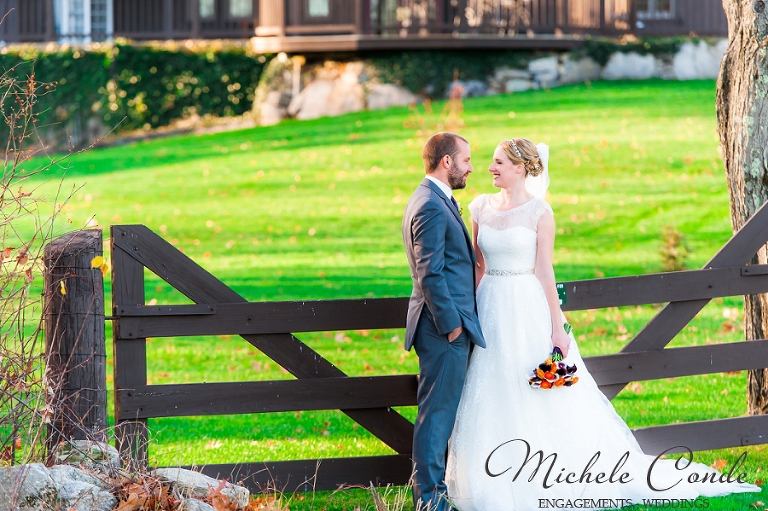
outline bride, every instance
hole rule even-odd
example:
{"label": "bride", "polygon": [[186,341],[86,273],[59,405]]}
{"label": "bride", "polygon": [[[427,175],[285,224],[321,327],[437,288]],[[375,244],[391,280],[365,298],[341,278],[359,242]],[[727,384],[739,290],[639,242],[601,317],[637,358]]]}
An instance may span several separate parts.
{"label": "bride", "polygon": [[[555,228],[552,210],[543,198],[549,181],[547,174],[548,147],[523,138],[502,141],[495,150],[490,170],[499,194],[478,196],[469,206],[472,218],[474,247],[477,258],[477,302],[479,318],[487,346],[472,353],[448,451],[446,482],[450,501],[462,511],[533,511],[539,509],[610,509],[643,502],[643,499],[687,499],[761,490],[756,486],[736,479],[739,469],[729,478],[704,465],[680,460],[659,460],[644,454],[631,432],[587,371],[573,336],[565,331],[552,268]],[[544,390],[531,388],[528,379],[531,371],[548,357],[554,346],[561,348],[567,364],[576,364],[579,380],[575,385]]]}

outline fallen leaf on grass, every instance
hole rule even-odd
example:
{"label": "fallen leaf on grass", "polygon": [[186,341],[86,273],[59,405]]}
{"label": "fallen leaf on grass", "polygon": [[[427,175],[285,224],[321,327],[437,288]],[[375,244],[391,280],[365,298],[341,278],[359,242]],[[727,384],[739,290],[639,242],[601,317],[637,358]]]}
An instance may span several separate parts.
{"label": "fallen leaf on grass", "polygon": [[755,480],[754,484],[758,486],[762,486],[763,482],[764,484],[764,479],[760,478]]}
{"label": "fallen leaf on grass", "polygon": [[727,461],[724,459],[717,459],[719,460],[715,460],[711,466],[713,468],[717,470],[721,470],[727,465]]}

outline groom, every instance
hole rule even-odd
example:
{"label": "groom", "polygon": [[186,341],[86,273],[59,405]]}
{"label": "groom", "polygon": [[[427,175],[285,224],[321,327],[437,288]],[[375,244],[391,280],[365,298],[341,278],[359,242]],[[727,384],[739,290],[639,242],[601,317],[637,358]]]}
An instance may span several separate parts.
{"label": "groom", "polygon": [[403,239],[412,274],[413,286],[407,318],[405,349],[415,348],[419,357],[418,412],[414,430],[413,453],[414,470],[413,496],[416,509],[442,511],[451,508],[446,500],[445,469],[447,448],[465,379],[471,342],[485,348],[477,314],[475,296],[475,259],[471,242],[451,190],[465,188],[467,176],[473,171],[470,161],[470,148],[466,139],[451,133],[436,133],[425,143],[422,153],[426,176],[407,204],[402,224]]}

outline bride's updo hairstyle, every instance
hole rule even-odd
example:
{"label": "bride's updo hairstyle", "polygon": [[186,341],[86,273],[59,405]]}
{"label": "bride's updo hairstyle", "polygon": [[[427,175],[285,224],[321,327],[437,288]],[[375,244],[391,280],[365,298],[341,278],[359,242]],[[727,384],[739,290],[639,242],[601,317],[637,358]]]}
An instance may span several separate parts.
{"label": "bride's updo hairstyle", "polygon": [[535,145],[531,140],[524,138],[518,138],[511,140],[504,140],[499,144],[509,159],[515,164],[525,164],[526,176],[530,175],[534,177],[539,175],[543,172],[544,168]]}

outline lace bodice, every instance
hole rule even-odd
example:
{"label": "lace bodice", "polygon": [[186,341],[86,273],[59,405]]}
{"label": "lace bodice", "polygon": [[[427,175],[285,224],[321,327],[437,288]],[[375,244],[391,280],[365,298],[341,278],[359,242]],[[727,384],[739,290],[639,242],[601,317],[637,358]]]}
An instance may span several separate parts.
{"label": "lace bodice", "polygon": [[489,195],[481,195],[468,204],[473,221],[478,224],[478,242],[484,258],[486,270],[505,272],[520,272],[535,269],[537,238],[537,222],[546,211],[551,214],[552,210],[545,200],[535,197],[522,205],[505,211],[496,210],[489,204]]}

